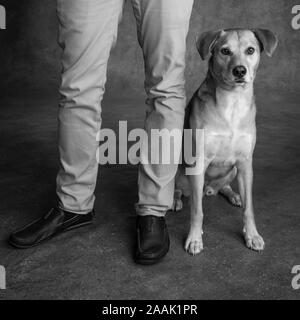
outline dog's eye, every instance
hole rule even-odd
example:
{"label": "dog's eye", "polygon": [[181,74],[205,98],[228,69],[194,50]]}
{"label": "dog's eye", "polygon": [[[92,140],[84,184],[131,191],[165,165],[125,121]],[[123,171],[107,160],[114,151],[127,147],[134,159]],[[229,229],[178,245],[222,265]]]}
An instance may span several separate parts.
{"label": "dog's eye", "polygon": [[221,51],[222,54],[225,55],[230,55],[231,53],[231,51],[227,48],[222,48]]}
{"label": "dog's eye", "polygon": [[256,50],[252,47],[249,47],[246,52],[248,55],[252,55],[255,51]]}

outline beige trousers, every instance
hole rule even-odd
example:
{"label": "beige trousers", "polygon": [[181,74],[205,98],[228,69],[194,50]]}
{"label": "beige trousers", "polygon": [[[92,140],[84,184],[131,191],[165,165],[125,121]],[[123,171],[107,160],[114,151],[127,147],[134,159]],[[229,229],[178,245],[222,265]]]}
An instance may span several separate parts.
{"label": "beige trousers", "polygon": [[[103,97],[109,56],[117,37],[118,23],[122,16],[123,0],[57,0],[57,11],[59,22],[59,43],[62,49],[62,77],[60,89],[59,117],[59,142],[60,167],[57,178],[57,192],[60,208],[80,214],[85,214],[93,209],[95,197],[94,192],[97,178],[98,164],[96,160],[96,152],[98,144],[96,137],[101,125],[101,102]],[[138,38],[145,59],[145,88],[147,96],[146,102],[148,109],[144,128],[148,133],[152,129],[182,129],[186,102],[184,84],[186,41],[193,0],[131,0],[137,24]],[[174,179],[177,168],[176,164],[164,165],[140,165],[138,182],[139,194],[139,201],[136,206],[137,214],[142,215],[150,214],[163,216],[173,203]]]}

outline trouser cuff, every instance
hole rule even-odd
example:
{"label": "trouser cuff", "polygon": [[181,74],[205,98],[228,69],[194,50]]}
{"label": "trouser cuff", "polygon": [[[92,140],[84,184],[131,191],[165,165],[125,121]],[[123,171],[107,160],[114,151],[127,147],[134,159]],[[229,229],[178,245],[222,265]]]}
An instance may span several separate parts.
{"label": "trouser cuff", "polygon": [[167,211],[167,209],[163,208],[158,208],[154,206],[148,206],[136,204],[135,205],[136,214],[139,216],[144,216],[151,215],[159,217],[163,217],[166,215]]}

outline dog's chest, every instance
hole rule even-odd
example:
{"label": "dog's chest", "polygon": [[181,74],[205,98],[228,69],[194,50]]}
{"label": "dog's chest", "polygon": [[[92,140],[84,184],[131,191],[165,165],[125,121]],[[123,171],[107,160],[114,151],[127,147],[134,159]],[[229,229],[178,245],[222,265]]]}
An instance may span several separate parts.
{"label": "dog's chest", "polygon": [[217,105],[215,110],[219,110],[213,121],[206,122],[205,128],[205,157],[216,164],[234,165],[238,160],[246,159],[252,156],[252,154],[255,142],[255,108],[251,108],[251,103],[244,96],[239,95],[220,100],[223,105]]}
{"label": "dog's chest", "polygon": [[249,132],[244,132],[239,130],[227,131],[217,130],[219,131],[206,130],[205,135],[205,158],[211,161],[216,165],[233,165],[239,160],[243,160],[251,157],[253,151],[254,143],[254,135]]}

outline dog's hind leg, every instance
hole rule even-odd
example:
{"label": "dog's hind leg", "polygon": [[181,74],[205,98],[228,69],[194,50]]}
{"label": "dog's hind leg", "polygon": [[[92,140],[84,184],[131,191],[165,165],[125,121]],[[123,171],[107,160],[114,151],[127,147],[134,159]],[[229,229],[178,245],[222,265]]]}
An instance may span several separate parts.
{"label": "dog's hind leg", "polygon": [[224,187],[224,193],[225,197],[227,194],[227,189],[228,191],[227,185],[230,188],[229,184],[233,181],[236,175],[237,171],[235,167],[232,169],[225,175],[217,178],[209,179],[205,182],[204,191],[204,195],[209,196],[217,195],[219,192],[222,193]]}
{"label": "dog's hind leg", "polygon": [[242,207],[242,203],[241,196],[237,193],[231,188],[230,184],[235,178],[237,173],[237,169],[235,166],[230,173],[226,176],[226,182],[224,186],[219,190],[220,194],[221,194],[233,205],[238,207]]}
{"label": "dog's hind leg", "polygon": [[235,166],[230,172],[223,177],[209,181],[205,186],[204,189],[204,194],[208,196],[210,196],[215,195],[219,193],[225,197],[232,205],[240,207],[242,206],[242,201],[240,195],[232,190],[230,183],[235,179],[237,172],[237,170]]}
{"label": "dog's hind leg", "polygon": [[242,203],[241,196],[233,190],[229,184],[226,184],[220,191],[220,193],[233,205],[238,207],[242,207]]}

